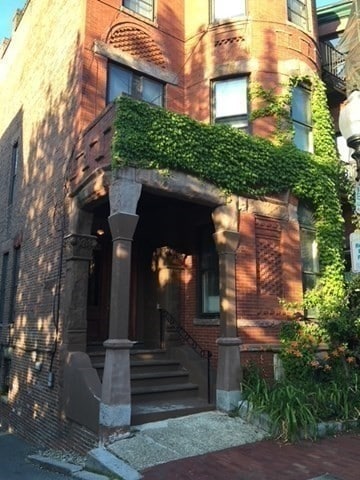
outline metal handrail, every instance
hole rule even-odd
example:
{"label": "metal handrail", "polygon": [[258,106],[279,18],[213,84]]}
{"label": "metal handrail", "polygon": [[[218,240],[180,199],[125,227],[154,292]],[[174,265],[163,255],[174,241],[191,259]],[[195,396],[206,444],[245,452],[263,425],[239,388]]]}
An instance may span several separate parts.
{"label": "metal handrail", "polygon": [[164,348],[164,323],[167,322],[173,327],[176,332],[181,338],[184,341],[202,358],[207,358],[207,395],[208,403],[210,403],[210,385],[211,381],[210,376],[210,360],[212,356],[211,351],[202,348],[198,343],[180,324],[169,312],[159,307],[158,308],[160,315],[160,342],[161,348]]}

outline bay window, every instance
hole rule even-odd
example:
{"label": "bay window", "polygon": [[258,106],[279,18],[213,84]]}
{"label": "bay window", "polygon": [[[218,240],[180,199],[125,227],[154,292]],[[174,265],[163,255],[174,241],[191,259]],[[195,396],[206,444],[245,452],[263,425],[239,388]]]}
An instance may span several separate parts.
{"label": "bay window", "polygon": [[245,0],[212,0],[212,21],[218,21],[230,19],[235,17],[244,16],[245,14]]}
{"label": "bay window", "polygon": [[224,123],[243,130],[247,131],[248,127],[248,120],[247,77],[237,77],[228,79],[215,81],[213,85],[213,118],[215,123]]}
{"label": "bay window", "polygon": [[294,131],[295,132],[294,139],[294,143],[300,150],[312,152],[312,123],[311,114],[310,91],[301,87],[294,87],[292,92],[291,113]]}

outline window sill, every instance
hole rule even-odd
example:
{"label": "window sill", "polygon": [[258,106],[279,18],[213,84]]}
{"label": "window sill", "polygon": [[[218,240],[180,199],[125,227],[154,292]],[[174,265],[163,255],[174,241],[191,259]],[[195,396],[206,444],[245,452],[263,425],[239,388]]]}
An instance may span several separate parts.
{"label": "window sill", "polygon": [[219,326],[220,324],[220,318],[218,317],[214,317],[212,318],[195,318],[193,321],[193,325],[196,326]]}
{"label": "window sill", "polygon": [[121,6],[120,9],[120,11],[125,13],[139,20],[157,28],[158,26],[156,19],[155,17],[152,21],[151,19],[123,6]]}
{"label": "window sill", "polygon": [[224,26],[230,24],[239,23],[243,23],[248,21],[248,16],[246,15],[239,15],[239,16],[221,19],[211,20],[209,24],[210,28],[216,28],[220,26]]}

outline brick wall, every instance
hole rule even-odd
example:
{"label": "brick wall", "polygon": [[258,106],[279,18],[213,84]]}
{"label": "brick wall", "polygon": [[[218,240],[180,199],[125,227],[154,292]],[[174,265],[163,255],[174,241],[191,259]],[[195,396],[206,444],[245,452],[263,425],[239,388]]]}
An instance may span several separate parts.
{"label": "brick wall", "polygon": [[[1,178],[0,201],[0,263],[4,253],[9,252],[9,267],[5,301],[2,343],[6,343],[6,325],[9,315],[10,278],[14,255],[14,246],[20,247],[20,262],[13,332],[11,342],[13,349],[11,368],[11,386],[8,396],[8,404],[0,403],[0,417],[10,424],[13,430],[35,442],[50,446],[65,446],[70,432],[79,440],[82,449],[94,441],[94,436],[81,428],[65,423],[61,409],[59,357],[63,325],[61,310],[57,310],[58,279],[61,274],[61,249],[64,226],[63,222],[66,169],[73,146],[78,126],[80,59],[82,48],[82,25],[84,17],[84,3],[77,0],[64,0],[60,2],[49,0],[31,0],[0,64],[0,102],[2,113],[0,120],[0,153],[1,171],[7,173]],[[8,205],[11,153],[15,141],[19,146],[19,159],[12,205]],[[54,388],[48,388],[48,376],[51,369],[54,375]]]}
{"label": "brick wall", "polygon": [[[272,377],[273,367],[273,354],[279,350],[279,334],[282,322],[287,321],[288,313],[278,301],[283,298],[288,302],[300,302],[302,298],[302,285],[299,236],[299,226],[293,211],[297,203],[293,197],[259,201],[246,200],[240,215],[240,242],[236,256],[236,306],[238,335],[241,340],[241,363],[244,368],[248,363],[257,362],[268,376]],[[185,328],[198,342],[202,347],[210,350],[213,354],[213,364],[216,365],[217,355],[217,346],[216,341],[220,334],[219,323],[213,318],[199,318],[198,278],[197,255],[187,257],[183,275],[182,298],[183,298],[181,319]]]}

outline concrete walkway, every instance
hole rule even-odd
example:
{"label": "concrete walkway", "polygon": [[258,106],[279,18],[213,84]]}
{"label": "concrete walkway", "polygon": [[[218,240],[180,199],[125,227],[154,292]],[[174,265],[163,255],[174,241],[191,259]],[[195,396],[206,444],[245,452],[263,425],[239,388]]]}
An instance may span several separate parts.
{"label": "concrete walkway", "polygon": [[202,455],[206,453],[241,445],[251,442],[256,442],[267,437],[267,432],[248,423],[238,417],[233,418],[221,412],[211,411],[163,421],[145,424],[134,429],[132,438],[121,440],[108,447],[111,452],[138,471],[155,465],[193,456]]}

